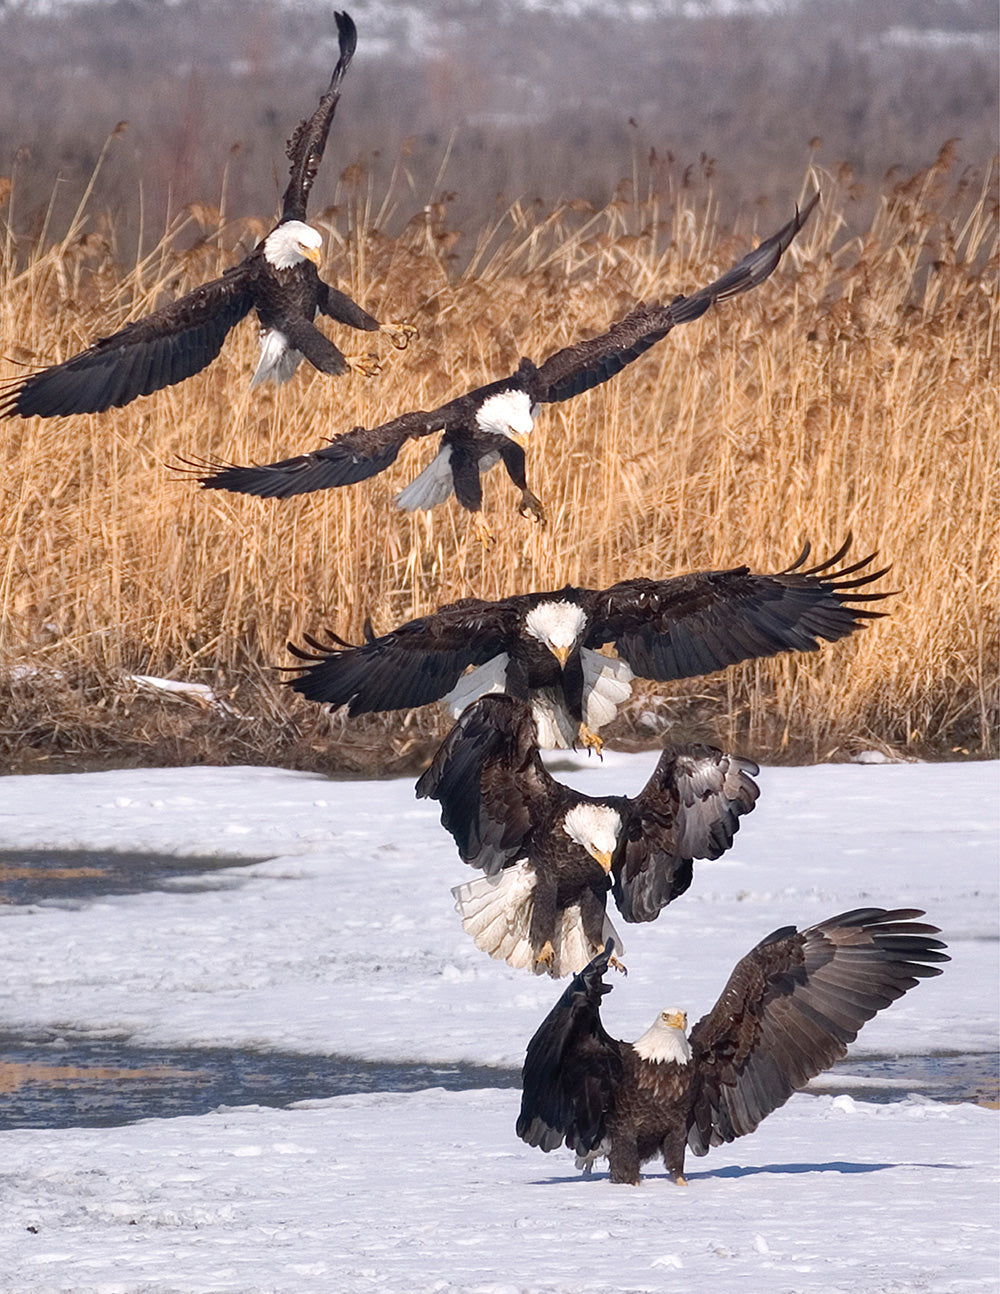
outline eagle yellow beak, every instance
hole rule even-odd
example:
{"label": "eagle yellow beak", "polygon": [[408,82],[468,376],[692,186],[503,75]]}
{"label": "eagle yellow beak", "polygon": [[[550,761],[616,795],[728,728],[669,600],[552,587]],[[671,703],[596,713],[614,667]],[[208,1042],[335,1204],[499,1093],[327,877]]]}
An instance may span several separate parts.
{"label": "eagle yellow beak", "polygon": [[687,1026],[687,1019],[686,1012],[678,1010],[674,1011],[663,1012],[663,1017],[664,1023],[670,1027],[686,1032]]}
{"label": "eagle yellow beak", "polygon": [[510,438],[524,451],[526,451],[528,446],[528,435],[524,433],[520,433],[512,431],[510,433]]}
{"label": "eagle yellow beak", "polygon": [[321,265],[322,253],[320,248],[312,247],[307,247],[300,244],[300,246],[303,256],[314,264],[317,268]]}
{"label": "eagle yellow beak", "polygon": [[568,646],[550,645],[550,650],[556,657],[562,667],[566,666],[570,649]]}
{"label": "eagle yellow beak", "polygon": [[588,848],[588,850],[606,873],[610,873],[612,865],[612,853],[609,851],[604,851]]}

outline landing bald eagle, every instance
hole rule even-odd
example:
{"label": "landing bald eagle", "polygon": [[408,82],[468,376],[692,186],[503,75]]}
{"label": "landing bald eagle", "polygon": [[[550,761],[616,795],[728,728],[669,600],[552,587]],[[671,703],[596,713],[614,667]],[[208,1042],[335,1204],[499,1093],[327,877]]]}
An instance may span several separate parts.
{"label": "landing bald eagle", "polygon": [[738,963],[715,1007],[686,1035],[686,1013],[674,1008],[660,1012],[650,1029],[633,1043],[616,1040],[605,1031],[600,1018],[600,998],[612,988],[602,982],[613,950],[610,946],[578,974],[528,1044],[522,1075],[523,1096],[516,1131],[529,1144],[550,1152],[565,1142],[586,1172],[600,1157],[608,1157],[611,1182],[638,1184],[641,1164],[662,1155],[670,1177],[682,1184],[686,1147],[696,1155],[755,1130],[761,1120],[843,1055],[863,1024],[918,983],[919,979],[940,974],[946,945],[933,937],[939,928],[914,921],[925,914],[919,909],[864,908],[843,913],[800,932],[791,926],[774,931]]}
{"label": "landing bald eagle", "polygon": [[[818,193],[790,222],[716,281],[687,297],[678,296],[668,305],[640,304],[601,336],[561,349],[538,366],[524,358],[515,373],[467,393],[430,412],[412,411],[373,428],[356,427],[317,451],[263,466],[209,465],[218,469],[200,478],[203,488],[226,490],[263,497],[283,497],[357,483],[391,466],[406,441],[443,431],[439,454],[395,500],[403,510],[431,509],[454,493],[462,507],[477,513],[482,507],[482,474],[501,460],[521,496],[520,511],[544,521],[543,506],[526,484],[525,449],[540,405],[564,401],[607,381],[669,333],[674,326],[700,318],[712,304],[745,292],[766,280],[818,201]],[[480,518],[480,533],[488,539],[489,531]]]}
{"label": "landing bald eagle", "polygon": [[254,309],[261,324],[261,357],[251,383],[288,381],[302,358],[324,373],[339,375],[349,368],[343,354],[312,322],[317,312],[356,329],[377,330],[380,323],[342,292],[320,280],[316,270],[321,260],[321,234],[305,222],[307,200],[322,156],[340,93],[340,85],[356,47],[356,28],[347,13],[335,13],[341,52],[330,82],[313,115],[300,122],[286,148],[292,165],[279,223],[239,265],[153,313],[96,342],[79,355],[8,385],[0,392],[0,417],[56,416],[102,412],[187,379],[215,359],[229,330]]}
{"label": "landing bald eagle", "polygon": [[[354,647],[328,630],[328,644],[306,636],[311,651],[288,647],[306,665],[304,673],[287,684],[310,700],[348,706],[349,714],[416,707],[443,699],[457,714],[481,694],[498,690],[531,702],[542,746],[602,745],[596,731],[614,718],[618,707],[629,695],[632,676],[666,681],[711,673],[735,663],[783,652],[817,650],[818,640],[837,641],[882,614],[864,605],[889,595],[859,591],[889,569],[859,573],[873,561],[874,554],[835,571],[851,544],[850,536],[837,553],[807,570],[808,544],[793,565],[776,574],[753,574],[747,567],[692,573],[664,580],[632,579],[600,591],[572,587],[496,600],[464,599],[376,638],[367,624],[364,644]],[[596,651],[606,643],[615,646],[617,659]]]}
{"label": "landing bald eagle", "polygon": [[753,809],[759,790],[750,777],[759,771],[754,763],[700,744],[665,748],[649,780],[638,796],[587,796],[554,780],[541,762],[530,707],[513,697],[492,695],[475,702],[463,714],[416,785],[416,796],[440,801],[442,825],[453,835],[463,860],[485,871],[485,877],[453,889],[463,926],[482,950],[512,966],[558,977],[578,971],[611,939],[624,950],[605,912],[609,889],[626,922],[648,922],[691,885],[693,858],[718,858],[732,843],[741,816]]}

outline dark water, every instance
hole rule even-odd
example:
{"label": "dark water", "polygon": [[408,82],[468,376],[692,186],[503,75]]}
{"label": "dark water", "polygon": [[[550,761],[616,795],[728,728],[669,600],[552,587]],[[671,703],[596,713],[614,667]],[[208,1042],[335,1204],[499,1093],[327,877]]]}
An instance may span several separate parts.
{"label": "dark water", "polygon": [[[146,1118],[201,1114],[219,1107],[254,1104],[283,1107],[298,1101],[367,1092],[403,1092],[433,1087],[461,1090],[519,1086],[519,1071],[478,1066],[364,1062],[350,1057],[218,1048],[143,1048],[118,1040],[82,1035],[57,1037],[0,1036],[0,1129],[119,1125]],[[249,865],[254,859],[79,851],[0,851],[0,903],[81,906],[100,897],[165,889],[199,890],[243,883],[241,878],[225,874],[229,868]],[[995,1054],[887,1057],[845,1061],[818,1079],[809,1090],[847,1094],[869,1101],[897,1101],[914,1092],[939,1100],[997,1102],[1000,1082]]]}
{"label": "dark water", "polygon": [[[0,1036],[0,1128],[114,1126],[145,1118],[203,1114],[220,1106],[257,1105],[284,1107],[297,1101],[366,1092],[405,1092],[434,1087],[456,1090],[520,1087],[518,1070],[464,1065],[365,1062],[349,1057],[229,1049],[141,1048],[122,1041],[83,1038],[45,1042]],[[912,1092],[945,1101],[997,1101],[997,1058],[992,1055],[955,1055],[936,1057],[891,1057],[846,1061],[821,1077],[810,1090],[848,1094],[865,1101],[899,1101]],[[850,1076],[850,1082],[838,1083],[838,1071]]]}
{"label": "dark water", "polygon": [[222,1106],[257,1105],[284,1107],[298,1101],[367,1092],[404,1092],[435,1087],[459,1090],[520,1086],[518,1071],[475,1066],[367,1062],[348,1057],[228,1049],[144,1048],[113,1040],[80,1039],[40,1042],[0,1036],[0,1128],[111,1126],[146,1118],[201,1114]]}
{"label": "dark water", "polygon": [[51,904],[79,906],[98,898],[160,890],[205,890],[241,884],[240,878],[225,875],[228,868],[247,866],[263,860],[251,857],[177,856],[152,853],[41,849],[35,850],[0,850],[0,903],[22,905]]}

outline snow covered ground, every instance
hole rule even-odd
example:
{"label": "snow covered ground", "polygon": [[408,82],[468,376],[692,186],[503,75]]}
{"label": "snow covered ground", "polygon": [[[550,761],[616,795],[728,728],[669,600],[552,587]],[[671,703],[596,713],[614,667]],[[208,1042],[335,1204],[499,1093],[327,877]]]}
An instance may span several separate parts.
{"label": "snow covered ground", "polygon": [[[482,1291],[635,1290],[961,1292],[997,1288],[997,1111],[914,1098],[885,1106],[843,1096],[798,1095],[751,1136],[689,1164],[690,1187],[672,1187],[655,1164],[638,1190],[578,1178],[568,1151],[545,1156],[515,1138],[516,1091],[342,1096],[279,1110],[250,1107],[108,1129],[0,1132],[0,1291]],[[0,848],[112,848],[267,859],[154,891],[77,903],[0,907],[1,1029],[125,1037],[144,1045],[247,1046],[379,1059],[519,1065],[527,1041],[561,988],[487,960],[461,930],[448,888],[472,877],[437,821],[437,805],[413,799],[412,781],[340,782],[272,769],[139,770],[0,779]],[[851,1054],[988,1052],[997,1046],[998,765],[825,766],[761,771],[762,798],[724,859],[696,865],[693,888],[650,925],[624,927],[630,973],[607,999],[604,1022],[617,1036],[636,1037],[663,1004],[685,1006],[694,1020],[711,1006],[736,960],[776,925],[803,925],[856,905],[923,906],[948,942],[953,962],[866,1026]],[[560,760],[557,775],[584,790],[634,793],[650,774],[655,755],[609,755],[603,766]]]}

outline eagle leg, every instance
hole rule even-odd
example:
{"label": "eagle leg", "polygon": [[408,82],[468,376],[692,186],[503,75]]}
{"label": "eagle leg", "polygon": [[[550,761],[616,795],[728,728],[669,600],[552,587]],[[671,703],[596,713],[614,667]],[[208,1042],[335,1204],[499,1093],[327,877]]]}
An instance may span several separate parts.
{"label": "eagle leg", "polygon": [[[609,958],[609,966],[616,971],[626,976],[628,975],[628,969],[621,961],[612,954]],[[605,950],[606,945],[602,943],[596,950],[595,955],[601,955]]]}
{"label": "eagle leg", "polygon": [[396,349],[405,350],[418,335],[418,330],[415,326],[405,323],[384,324],[382,330],[388,337],[391,343]]}
{"label": "eagle leg", "polygon": [[548,523],[542,502],[529,490],[525,488],[522,492],[522,498],[519,510],[520,515],[533,518],[539,526],[543,527]]}
{"label": "eagle leg", "polygon": [[593,749],[602,760],[603,758],[603,742],[602,738],[585,724],[581,723],[579,727],[578,736],[581,743],[588,751]]}
{"label": "eagle leg", "polygon": [[611,1183],[620,1184],[639,1185],[641,1180],[639,1151],[634,1136],[623,1133],[612,1139],[609,1157],[609,1175]]}

